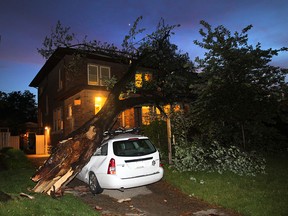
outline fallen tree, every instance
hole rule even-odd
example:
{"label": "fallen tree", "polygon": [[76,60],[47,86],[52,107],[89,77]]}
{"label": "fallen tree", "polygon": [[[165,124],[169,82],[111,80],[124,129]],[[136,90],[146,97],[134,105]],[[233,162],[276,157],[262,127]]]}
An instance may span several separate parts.
{"label": "fallen tree", "polygon": [[[88,163],[90,158],[103,139],[103,132],[112,128],[119,114],[123,111],[136,105],[151,104],[158,106],[175,102],[182,102],[193,99],[194,95],[190,88],[191,80],[194,76],[192,64],[187,54],[182,54],[178,51],[177,46],[170,43],[169,39],[175,26],[165,25],[163,20],[160,21],[156,31],[135,43],[137,34],[143,32],[143,29],[138,30],[137,25],[141,18],[138,18],[123,42],[123,49],[119,50],[112,45],[102,44],[96,41],[87,42],[86,40],[79,44],[72,44],[74,34],[69,34],[69,28],[63,28],[58,22],[55,32],[51,34],[51,38],[46,37],[44,43],[44,49],[37,50],[44,56],[49,57],[57,47],[77,47],[77,55],[84,57],[86,53],[100,52],[106,55],[110,55],[117,61],[129,65],[127,72],[114,84],[104,105],[100,111],[91,119],[82,126],[68,135],[66,139],[60,142],[54,150],[48,159],[36,172],[32,178],[33,181],[37,183],[33,190],[40,193],[46,193],[53,196],[61,193],[61,189],[74,178],[86,163]],[[131,84],[135,78],[135,73],[139,67],[147,67],[153,70],[153,79],[143,84],[141,88],[137,89]]]}

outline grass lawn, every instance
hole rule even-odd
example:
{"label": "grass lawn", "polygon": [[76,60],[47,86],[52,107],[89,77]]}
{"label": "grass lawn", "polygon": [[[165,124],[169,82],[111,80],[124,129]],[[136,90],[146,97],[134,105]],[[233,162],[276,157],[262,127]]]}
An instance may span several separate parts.
{"label": "grass lawn", "polygon": [[225,173],[221,175],[217,173],[195,172],[187,172],[179,173],[170,168],[165,168],[165,180],[166,180],[177,187],[187,194],[194,196],[209,202],[215,204],[234,210],[246,216],[269,216],[273,215],[281,216],[288,215],[288,171],[287,167],[288,163],[288,157],[286,154],[285,156],[269,157],[267,161],[267,174],[262,174],[255,177],[239,176],[232,173]]}
{"label": "grass lawn", "polygon": [[[29,163],[26,158],[24,154],[21,157],[21,153],[17,152],[8,153],[9,157],[7,158],[7,154],[0,153],[0,163],[7,163],[9,160],[8,167],[4,170],[0,170],[0,191],[6,193],[13,199],[6,202],[0,194],[0,215],[36,215],[47,215],[51,216],[56,215],[77,215],[81,216],[100,215],[90,207],[72,195],[68,194],[58,199],[54,199],[47,195],[30,192],[27,188],[32,188],[35,184],[29,179],[33,174],[35,170]],[[19,195],[21,192],[26,193],[35,197],[35,199],[29,199],[25,197],[22,197]]]}

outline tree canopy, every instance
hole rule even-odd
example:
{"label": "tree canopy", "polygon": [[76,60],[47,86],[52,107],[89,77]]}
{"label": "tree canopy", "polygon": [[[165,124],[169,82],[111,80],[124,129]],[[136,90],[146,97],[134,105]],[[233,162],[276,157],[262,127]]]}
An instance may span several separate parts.
{"label": "tree canopy", "polygon": [[273,56],[276,56],[279,52],[287,50],[287,48],[273,49],[262,49],[260,42],[254,46],[248,44],[248,32],[253,26],[249,25],[240,32],[231,33],[228,29],[221,25],[213,29],[206,21],[200,21],[203,27],[199,32],[202,37],[202,41],[195,40],[194,43],[206,50],[204,58],[197,58],[196,61],[201,78],[202,84],[199,89],[199,98],[193,105],[193,113],[196,126],[211,139],[214,139],[227,145],[236,144],[240,145],[244,148],[253,148],[263,146],[268,143],[274,143],[276,134],[275,127],[272,127],[278,115],[279,102],[285,99],[284,94],[287,97],[285,77],[288,70],[270,65]]}
{"label": "tree canopy", "polygon": [[37,122],[37,105],[35,99],[35,95],[34,95],[29,91],[27,90],[23,92],[23,93],[19,91],[14,91],[9,93],[1,92],[0,90],[0,126],[5,127],[10,127],[13,133],[17,134],[19,132],[17,128],[18,128],[20,124],[23,124],[27,122]]}

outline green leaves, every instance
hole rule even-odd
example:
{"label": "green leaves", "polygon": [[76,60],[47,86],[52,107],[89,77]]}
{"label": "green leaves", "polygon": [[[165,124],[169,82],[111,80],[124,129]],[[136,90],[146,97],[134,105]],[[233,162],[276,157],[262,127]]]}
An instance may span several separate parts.
{"label": "green leaves", "polygon": [[220,141],[226,145],[230,145],[235,142],[243,147],[248,143],[250,149],[260,145],[267,144],[267,134],[276,134],[267,132],[271,130],[271,125],[277,114],[278,101],[281,101],[284,90],[287,85],[284,80],[288,70],[273,66],[267,64],[273,59],[271,58],[287,48],[275,49],[262,49],[259,42],[255,46],[248,44],[248,33],[252,26],[250,25],[243,29],[240,33],[236,32],[232,35],[230,31],[221,25],[213,29],[207,22],[201,21],[203,28],[199,31],[203,41],[194,41],[195,44],[207,50],[203,59],[195,58],[203,85],[199,85],[199,96],[197,101],[192,106],[196,126],[201,127],[202,134],[209,134],[210,138]]}
{"label": "green leaves", "polygon": [[241,176],[244,175],[251,176],[255,176],[258,174],[265,173],[266,164],[266,160],[262,157],[258,155],[253,152],[249,153],[241,151],[238,147],[234,146],[226,147],[221,146],[216,142],[211,143],[210,147],[203,147],[195,142],[188,145],[182,145],[178,141],[176,146],[175,144],[175,150],[174,167],[179,171],[197,171],[218,172],[220,175],[224,172],[231,172]]}
{"label": "green leaves", "polygon": [[70,47],[75,39],[75,35],[74,33],[70,33],[70,27],[63,27],[60,21],[58,20],[54,31],[52,28],[50,37],[46,36],[43,42],[43,48],[39,49],[37,49],[38,53],[44,57],[46,59],[48,59],[56,49],[56,48],[61,47]]}

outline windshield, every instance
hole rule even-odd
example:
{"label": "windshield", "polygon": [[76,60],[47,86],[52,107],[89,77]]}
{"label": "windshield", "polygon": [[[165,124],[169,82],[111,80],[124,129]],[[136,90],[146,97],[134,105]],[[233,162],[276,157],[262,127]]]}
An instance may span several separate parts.
{"label": "windshield", "polygon": [[115,155],[118,156],[140,156],[150,154],[155,152],[157,150],[156,149],[149,139],[133,139],[131,140],[117,141],[113,143],[113,150]]}

